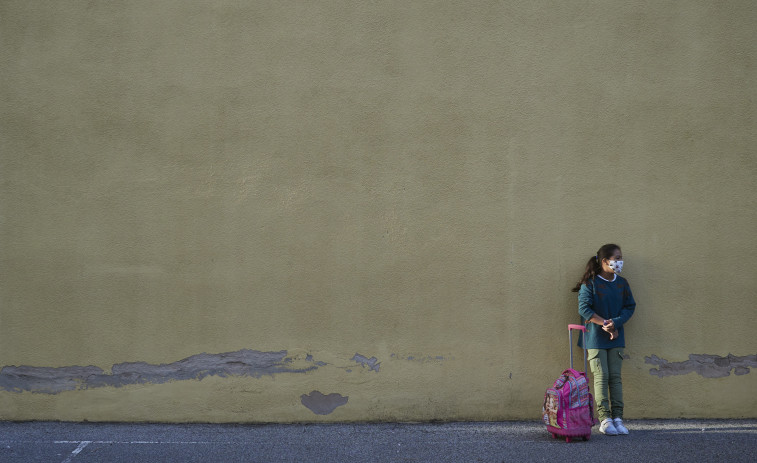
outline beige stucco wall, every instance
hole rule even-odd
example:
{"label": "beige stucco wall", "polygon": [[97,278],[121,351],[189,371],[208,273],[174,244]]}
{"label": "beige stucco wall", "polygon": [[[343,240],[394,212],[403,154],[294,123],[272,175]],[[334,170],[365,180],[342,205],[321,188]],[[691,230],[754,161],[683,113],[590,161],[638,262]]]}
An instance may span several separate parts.
{"label": "beige stucco wall", "polygon": [[626,417],[757,417],[757,339],[755,335],[757,198],[757,4],[752,1],[378,1],[204,1],[49,2],[0,1],[0,419],[211,421],[487,420],[538,419],[544,390],[568,362],[566,324],[577,322],[576,295],[570,291],[588,258],[606,241],[621,244],[638,310],[627,325]]}

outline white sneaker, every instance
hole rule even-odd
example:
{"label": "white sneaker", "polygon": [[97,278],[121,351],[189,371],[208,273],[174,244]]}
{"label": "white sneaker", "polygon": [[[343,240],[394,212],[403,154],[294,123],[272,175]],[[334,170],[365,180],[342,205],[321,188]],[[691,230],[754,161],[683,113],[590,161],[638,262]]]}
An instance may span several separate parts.
{"label": "white sneaker", "polygon": [[618,434],[624,435],[628,435],[629,433],[628,429],[623,425],[623,422],[621,418],[614,418],[613,421],[614,426]]}
{"label": "white sneaker", "polygon": [[618,431],[614,425],[613,420],[608,418],[602,421],[600,425],[599,431],[604,434],[610,436],[614,436],[618,435]]}

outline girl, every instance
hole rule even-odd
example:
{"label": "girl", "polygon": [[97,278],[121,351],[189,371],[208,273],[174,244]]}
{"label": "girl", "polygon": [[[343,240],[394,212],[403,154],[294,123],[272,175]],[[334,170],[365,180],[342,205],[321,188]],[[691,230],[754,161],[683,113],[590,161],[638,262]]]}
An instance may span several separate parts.
{"label": "girl", "polygon": [[618,275],[623,268],[623,259],[620,247],[614,244],[606,244],[600,248],[596,255],[591,257],[587,263],[584,275],[573,290],[578,293],[578,311],[588,328],[584,336],[591,371],[593,375],[598,417],[600,421],[600,432],[607,435],[629,434],[623,423],[623,408],[621,370],[625,342],[623,326],[632,317],[636,305],[627,281]]}

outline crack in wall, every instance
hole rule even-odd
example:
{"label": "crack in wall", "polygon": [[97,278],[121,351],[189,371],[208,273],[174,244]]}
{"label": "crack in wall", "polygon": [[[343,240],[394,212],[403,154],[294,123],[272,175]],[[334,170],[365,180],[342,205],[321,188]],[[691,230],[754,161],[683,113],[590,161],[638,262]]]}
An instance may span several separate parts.
{"label": "crack in wall", "polygon": [[750,355],[738,357],[731,354],[725,357],[716,355],[698,354],[689,354],[689,360],[681,362],[670,362],[666,359],[662,359],[653,354],[651,357],[645,357],[645,363],[655,365],[658,367],[650,369],[650,374],[660,377],[683,375],[694,372],[706,378],[717,378],[729,376],[732,369],[736,376],[749,374],[751,368],[757,368],[757,355]]}
{"label": "crack in wall", "polygon": [[0,371],[0,389],[19,393],[25,391],[37,393],[56,394],[61,392],[109,386],[116,387],[138,384],[159,384],[171,381],[200,380],[209,376],[246,376],[256,378],[284,373],[306,373],[326,364],[310,361],[311,365],[300,367],[294,366],[294,360],[287,357],[287,351],[267,352],[243,349],[235,352],[215,354],[202,353],[168,364],[149,364],[145,362],[127,362],[113,365],[110,374],[95,366],[38,367],[28,366],[5,366]]}

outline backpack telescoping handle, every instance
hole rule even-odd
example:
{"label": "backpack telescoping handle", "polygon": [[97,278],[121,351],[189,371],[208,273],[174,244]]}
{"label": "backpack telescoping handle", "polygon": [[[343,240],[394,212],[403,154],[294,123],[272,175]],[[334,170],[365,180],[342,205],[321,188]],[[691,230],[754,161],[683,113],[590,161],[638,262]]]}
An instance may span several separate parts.
{"label": "backpack telescoping handle", "polygon": [[573,349],[572,330],[580,330],[582,333],[582,343],[584,354],[584,362],[585,360],[584,372],[587,372],[587,352],[586,348],[585,339],[586,328],[584,325],[568,324],[569,333],[570,355],[570,365],[573,370]]}

